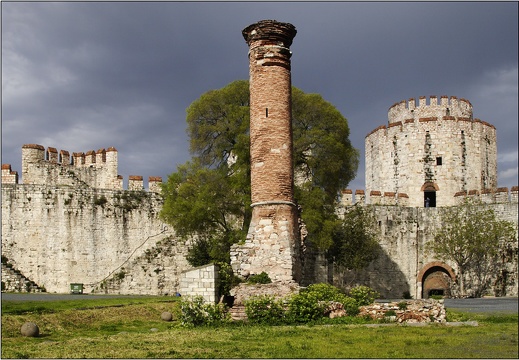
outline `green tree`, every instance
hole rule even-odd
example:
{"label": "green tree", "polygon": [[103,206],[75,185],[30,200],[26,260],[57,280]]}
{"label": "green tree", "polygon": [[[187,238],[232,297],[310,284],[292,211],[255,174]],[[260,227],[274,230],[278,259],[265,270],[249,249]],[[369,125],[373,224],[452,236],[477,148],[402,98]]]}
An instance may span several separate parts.
{"label": "green tree", "polygon": [[167,182],[163,186],[164,204],[160,214],[163,220],[172,225],[178,235],[183,238],[193,238],[195,242],[188,255],[188,259],[192,265],[197,266],[209,263],[213,260],[223,262],[229,262],[229,250],[231,245],[244,237],[247,230],[243,221],[244,213],[250,203],[250,196],[248,190],[236,185],[236,179],[229,177],[224,169],[218,168],[212,169],[201,166],[200,162],[196,157],[194,160],[178,167],[176,172],[170,175]]}
{"label": "green tree", "polygon": [[374,215],[370,207],[356,205],[346,209],[343,220],[336,229],[334,235],[334,241],[329,253],[334,263],[341,268],[351,270],[361,269],[365,267],[378,256],[379,245],[378,240],[378,229]]}
{"label": "green tree", "polygon": [[427,244],[427,251],[445,261],[451,261],[456,265],[459,290],[461,295],[467,295],[466,289],[470,288],[474,297],[481,297],[491,286],[491,281],[498,277],[503,265],[503,256],[516,240],[517,230],[511,222],[498,219],[492,209],[478,201],[467,201],[460,206],[455,206],[442,209],[441,218],[442,225],[434,235],[434,239]]}
{"label": "green tree", "polygon": [[[188,134],[190,138],[190,150],[193,156],[192,161],[178,167],[177,171],[169,176],[164,188],[165,202],[161,215],[164,220],[172,225],[181,237],[197,237],[199,246],[208,249],[202,252],[211,258],[221,260],[225,251],[227,258],[230,245],[244,239],[251,218],[250,199],[250,180],[249,127],[250,123],[249,96],[249,81],[234,81],[222,89],[208,91],[192,103],[187,110]],[[316,94],[307,94],[296,88],[292,88],[292,125],[294,137],[294,165],[298,180],[295,193],[296,201],[303,209],[301,217],[309,226],[309,238],[321,249],[329,249],[333,242],[333,228],[339,224],[335,211],[337,194],[354,178],[358,166],[359,154],[350,143],[348,122],[335,107]],[[199,251],[197,258],[204,259]]]}

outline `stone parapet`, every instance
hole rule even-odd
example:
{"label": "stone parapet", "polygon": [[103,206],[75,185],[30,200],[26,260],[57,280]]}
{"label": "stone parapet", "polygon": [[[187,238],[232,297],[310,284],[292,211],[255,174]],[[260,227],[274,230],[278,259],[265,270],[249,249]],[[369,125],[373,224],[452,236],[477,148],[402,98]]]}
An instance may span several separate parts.
{"label": "stone parapet", "polygon": [[[43,184],[51,186],[74,186],[119,190],[123,190],[123,178],[118,173],[118,152],[114,147],[102,148],[96,151],[92,150],[85,152],[73,152],[72,157],[67,150],[58,150],[52,147],[45,148],[37,144],[25,144],[22,148],[22,178],[24,184]],[[9,170],[11,165],[6,164],[2,171],[2,182],[8,184],[18,183],[18,174]],[[145,190],[142,178],[138,181],[136,176],[131,175],[128,184],[130,190]],[[160,193],[161,177],[149,177],[149,191]]]}
{"label": "stone parapet", "polygon": [[2,164],[2,176],[1,180],[2,184],[18,184],[18,174],[16,171],[12,171],[11,169],[11,165],[9,164]]}

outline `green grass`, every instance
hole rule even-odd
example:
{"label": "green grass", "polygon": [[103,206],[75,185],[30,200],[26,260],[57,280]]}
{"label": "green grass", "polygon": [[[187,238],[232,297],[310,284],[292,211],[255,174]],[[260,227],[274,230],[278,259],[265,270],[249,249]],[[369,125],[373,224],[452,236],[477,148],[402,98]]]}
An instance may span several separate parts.
{"label": "green grass", "polygon": [[[165,322],[159,318],[163,311],[173,311],[178,304],[177,298],[145,297],[93,300],[83,300],[28,303],[2,302],[2,358],[518,358],[518,314],[477,314],[448,311],[448,321],[479,321],[479,327],[467,326],[450,327],[438,325],[430,325],[423,327],[384,325],[373,327],[365,326],[363,319],[352,319],[307,326],[254,326],[236,323],[223,327],[182,328],[177,321]],[[26,321],[35,321],[40,328],[40,336],[36,338],[27,338],[20,335],[20,327]]]}

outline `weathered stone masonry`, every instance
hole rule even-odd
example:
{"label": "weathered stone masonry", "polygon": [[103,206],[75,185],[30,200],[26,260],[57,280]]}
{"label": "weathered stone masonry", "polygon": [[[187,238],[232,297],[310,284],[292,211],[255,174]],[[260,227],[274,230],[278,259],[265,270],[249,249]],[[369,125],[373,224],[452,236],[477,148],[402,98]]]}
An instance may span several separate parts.
{"label": "weathered stone masonry", "polygon": [[[75,155],[75,161],[66,156],[68,152],[61,150],[62,157],[58,157],[55,148],[46,149],[40,145],[29,144],[22,147],[23,184],[17,184],[17,175],[8,164],[2,167],[2,254],[11,265],[32,281],[51,292],[69,292],[70,283],[84,283],[86,292],[95,291],[145,294],[175,291],[178,287],[180,274],[188,265],[185,259],[186,245],[173,243],[174,232],[157,218],[163,202],[159,185],[163,180],[159,177],[149,177],[149,191],[144,191],[142,176],[130,176],[128,190],[122,190],[122,177],[117,175],[117,151],[113,148],[92,152],[90,156]],[[162,250],[157,251],[157,243]]]}
{"label": "weathered stone masonry", "polygon": [[[442,207],[458,204],[467,197],[478,197],[501,218],[518,223],[518,188],[497,188],[497,169],[496,130],[492,125],[472,117],[472,105],[466,100],[443,96],[439,99],[421,97],[417,106],[414,99],[394,104],[388,111],[389,125],[377,128],[366,137],[366,190],[343,190],[341,212],[356,203],[370,205],[381,233],[380,244],[381,256],[359,273],[342,273],[328,266],[326,259],[318,256],[310,261],[300,258],[297,213],[293,198],[292,136],[290,126],[290,46],[297,30],[291,25],[274,21],[262,21],[246,28],[243,33],[248,45],[251,86],[251,140],[253,217],[245,243],[231,248],[231,262],[236,273],[244,277],[266,271],[273,280],[298,282],[304,273],[304,284],[328,281],[345,288],[357,284],[369,285],[388,298],[401,297],[405,291],[415,298],[427,297],[433,289],[449,291],[449,284],[456,276],[453,265],[444,263],[422,251],[441,223]],[[180,282],[191,274],[186,256],[189,243],[179,243],[172,230],[157,218],[163,202],[160,192],[161,177],[149,177],[146,192],[142,176],[130,175],[127,191],[123,189],[123,179],[117,173],[117,150],[112,148],[75,153],[29,143],[22,148],[22,184],[18,184],[18,173],[8,164],[2,164],[2,260],[7,259],[9,266],[2,264],[2,281],[9,290],[25,290],[24,282],[10,272],[15,268],[33,282],[25,281],[25,285],[43,286],[50,292],[67,293],[70,283],[84,283],[85,291],[128,294],[173,294],[180,290],[205,292],[207,287],[216,288],[216,275],[200,276],[201,281],[196,289]],[[510,278],[501,294],[518,296],[517,241],[514,258],[506,259]],[[432,207],[424,208],[425,196],[434,196]]]}
{"label": "weathered stone masonry", "polygon": [[425,198],[430,197],[431,206],[449,206],[455,204],[454,196],[457,192],[474,190],[480,192],[497,188],[497,161],[496,130],[493,125],[478,119],[473,119],[472,106],[468,100],[455,97],[441,96],[439,103],[436,96],[431,96],[427,104],[427,97],[421,96],[417,105],[414,98],[393,105],[388,112],[388,125],[378,127],[366,136],[365,147],[365,155],[366,165],[365,170],[366,192],[370,195],[375,191],[406,194],[408,206],[424,206]]}
{"label": "weathered stone masonry", "polygon": [[270,20],[264,20],[246,27],[242,33],[249,47],[250,99],[250,133],[252,218],[245,244],[234,246],[231,250],[231,264],[236,274],[243,277],[265,271],[274,281],[300,281],[301,271],[298,247],[299,241],[298,215],[293,196],[292,133],[291,124],[291,87],[290,46],[297,32],[293,25]]}

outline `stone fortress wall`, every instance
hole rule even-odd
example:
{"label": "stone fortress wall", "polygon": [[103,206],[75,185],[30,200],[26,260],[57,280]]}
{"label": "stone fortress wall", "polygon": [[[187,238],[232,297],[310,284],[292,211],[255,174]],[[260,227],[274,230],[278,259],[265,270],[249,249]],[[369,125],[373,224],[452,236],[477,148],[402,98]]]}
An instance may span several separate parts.
{"label": "stone fortress wall", "polygon": [[493,125],[478,119],[473,119],[472,106],[468,100],[442,96],[439,102],[437,96],[432,96],[428,99],[422,95],[417,104],[414,98],[393,105],[388,112],[388,126],[382,125],[367,135],[365,141],[365,172],[366,192],[371,195],[373,190],[385,193],[401,194],[407,206],[423,206],[426,197],[430,195],[432,206],[449,206],[455,204],[455,193],[473,190],[483,194],[497,187],[497,155],[496,130]]}
{"label": "stone fortress wall", "polygon": [[[495,126],[472,117],[472,106],[468,100],[445,96],[414,99],[395,104],[388,110],[388,125],[380,126],[367,135],[365,141],[366,189],[355,194],[348,190],[343,191],[341,213],[354,203],[371,205],[380,231],[380,257],[359,273],[342,273],[330,267],[323,255],[301,256],[296,206],[293,202],[293,170],[291,164],[290,97],[290,46],[296,33],[292,24],[266,20],[247,27],[242,33],[249,46],[249,61],[251,80],[251,140],[253,217],[245,245],[235,246],[231,252],[232,268],[241,275],[259,273],[263,267],[278,275],[276,280],[301,279],[308,283],[329,281],[342,287],[360,284],[371,286],[385,297],[401,297],[404,292],[415,298],[428,297],[435,289],[448,292],[455,275],[453,267],[425,253],[424,246],[442,224],[442,207],[457,205],[464,196],[478,196],[502,219],[514,221],[517,227],[517,186],[508,194],[508,189],[497,189],[497,147]],[[29,279],[30,288],[43,287],[50,292],[67,293],[71,283],[83,283],[87,292],[134,294],[173,294],[181,288],[181,275],[191,268],[186,260],[189,243],[181,243],[158,217],[163,201],[160,191],[161,178],[150,176],[148,190],[144,190],[142,176],[130,176],[127,190],[123,190],[123,180],[117,173],[117,150],[112,147],[84,153],[72,153],[29,143],[22,148],[22,184],[18,184],[18,173],[8,164],[2,165],[2,286],[13,290],[7,272],[15,269]],[[507,259],[509,277],[499,294],[517,296],[517,242],[514,257]]]}
{"label": "stone fortress wall", "polygon": [[[349,190],[343,190],[341,199],[340,216],[352,206],[367,206],[374,214],[379,233],[380,256],[366,268],[357,272],[348,272],[334,271],[328,280],[338,286],[346,288],[359,284],[370,286],[380,292],[384,298],[400,298],[406,291],[415,299],[428,297],[431,289],[448,291],[449,282],[455,278],[455,264],[440,261],[432,254],[428,254],[424,251],[427,243],[432,240],[436,230],[442,226],[442,215],[445,207],[412,207],[406,205],[408,197],[398,197],[393,193],[381,193],[377,191],[367,197],[364,190]],[[509,192],[507,188],[499,188],[481,195],[474,191],[456,194],[454,201],[456,205],[463,203],[466,199],[480,199],[486,207],[491,208],[499,219],[513,222],[517,230],[519,217],[518,208],[518,186],[513,186]],[[494,291],[502,295],[518,296],[518,272],[517,241],[515,247],[515,255],[505,260],[508,273],[507,283],[504,288],[494,287]],[[444,277],[439,285],[433,281],[439,276]]]}
{"label": "stone fortress wall", "polygon": [[[117,174],[117,152],[114,148],[102,149],[96,152],[75,153],[71,159],[66,151],[58,152],[50,146],[47,150],[41,145],[28,144],[22,147],[22,160],[23,184],[18,184],[18,173],[8,164],[2,165],[2,258],[25,277],[50,292],[67,293],[70,289],[70,283],[84,283],[84,292],[154,293],[160,294],[178,288],[180,273],[188,266],[185,257],[187,247],[174,241],[174,233],[157,217],[164,201],[160,192],[161,177],[149,177],[149,190],[145,191],[142,176],[133,176],[129,178],[127,190],[122,189],[122,177]],[[4,280],[4,270],[1,278],[7,287],[16,285]]]}
{"label": "stone fortress wall", "polygon": [[[185,258],[189,244],[181,243],[158,217],[163,201],[160,193],[142,190],[142,182],[138,190],[97,189],[86,185],[87,181],[70,182],[71,174],[66,171],[57,177],[66,177],[47,184],[17,184],[17,171],[12,170],[10,165],[2,165],[2,255],[15,268],[30,280],[31,289],[35,283],[50,292],[69,293],[71,283],[83,283],[85,292],[132,294],[174,294],[180,290],[183,273],[191,268]],[[413,298],[427,297],[428,280],[435,269],[446,275],[454,264],[444,264],[423,252],[425,243],[431,239],[435,229],[441,225],[442,208],[411,207],[406,205],[407,197],[389,193],[365,195],[365,190],[344,190],[342,196],[340,212],[344,212],[352,205],[370,203],[379,227],[381,256],[367,268],[355,274],[333,270],[323,257],[304,261],[305,282],[330,282],[346,288],[355,284],[364,284],[374,288],[387,298],[401,297],[407,290]],[[518,223],[518,187],[514,186],[509,193],[506,188],[480,194],[474,191],[455,195],[455,202],[459,203],[466,197],[477,196],[494,209],[499,218]],[[517,258],[509,263],[510,278],[505,293],[509,296],[517,296],[517,263]],[[56,174],[61,174],[61,163],[51,163],[45,159],[26,168],[33,173],[44,167]],[[7,269],[2,266],[2,280],[5,284],[10,280]],[[26,290],[15,286],[14,281],[10,290]]]}
{"label": "stone fortress wall", "polygon": [[[420,96],[418,102],[413,98],[395,104],[388,109],[388,125],[379,126],[365,137],[365,190],[343,190],[341,200],[342,212],[356,204],[371,205],[380,231],[381,256],[366,269],[355,274],[333,274],[333,281],[340,286],[347,286],[343,281],[354,278],[357,282],[374,287],[386,297],[401,296],[406,290],[415,298],[428,297],[430,290],[450,291],[450,285],[455,279],[454,264],[444,263],[424,251],[426,243],[432,240],[436,229],[442,226],[442,207],[461,205],[466,199],[477,199],[494,210],[499,219],[518,223],[518,187],[506,188],[497,188],[497,153],[496,130],[494,126],[481,120],[473,118],[472,105],[468,100],[452,96],[430,97]],[[505,267],[508,272],[507,283],[494,291],[504,294],[518,296],[517,241],[514,254]]]}

